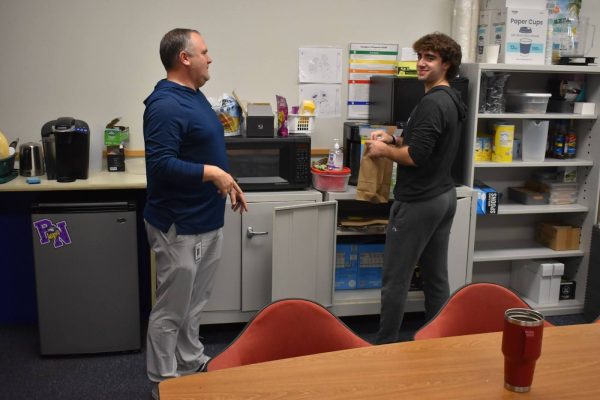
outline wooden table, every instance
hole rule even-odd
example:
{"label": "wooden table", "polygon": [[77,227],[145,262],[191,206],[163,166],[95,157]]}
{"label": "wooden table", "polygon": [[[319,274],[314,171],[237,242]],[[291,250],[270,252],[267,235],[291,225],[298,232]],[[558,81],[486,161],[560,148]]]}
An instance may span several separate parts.
{"label": "wooden table", "polygon": [[503,357],[501,351],[501,332],[400,343],[334,352],[269,362],[199,374],[168,380],[160,384],[160,400],[185,399],[422,399],[475,399],[479,400],[498,399],[600,399],[600,323],[546,328],[544,332],[542,355],[537,364],[532,388],[529,393],[519,394],[503,389]]}

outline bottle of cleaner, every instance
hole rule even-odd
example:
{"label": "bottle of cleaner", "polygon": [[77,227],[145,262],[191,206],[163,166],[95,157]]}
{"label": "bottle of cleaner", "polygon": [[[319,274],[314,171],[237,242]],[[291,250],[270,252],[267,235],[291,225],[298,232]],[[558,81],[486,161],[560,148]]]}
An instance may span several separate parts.
{"label": "bottle of cleaner", "polygon": [[327,170],[343,170],[343,153],[341,147],[339,143],[339,139],[333,139],[333,145],[329,152],[327,166]]}

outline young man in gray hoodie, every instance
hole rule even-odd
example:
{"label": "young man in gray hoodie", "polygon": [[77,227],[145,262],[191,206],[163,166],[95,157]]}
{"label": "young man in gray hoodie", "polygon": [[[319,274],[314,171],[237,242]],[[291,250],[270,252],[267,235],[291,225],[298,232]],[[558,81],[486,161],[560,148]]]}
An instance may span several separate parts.
{"label": "young man in gray hoodie", "polygon": [[415,266],[419,264],[423,283],[426,315],[428,319],[434,316],[449,297],[448,270],[448,247],[450,231],[456,209],[456,190],[450,172],[460,143],[461,125],[466,116],[466,107],[460,97],[460,93],[450,87],[449,81],[457,76],[462,57],[460,45],[446,35],[436,32],[422,37],[412,45],[418,56],[417,68],[418,79],[424,83],[426,94],[412,112],[401,138],[397,138],[382,131],[373,132],[370,140],[366,141],[368,157],[387,157],[397,163],[397,177],[386,235],[381,303],[380,328],[376,339],[378,344],[390,343],[398,341],[407,296]]}

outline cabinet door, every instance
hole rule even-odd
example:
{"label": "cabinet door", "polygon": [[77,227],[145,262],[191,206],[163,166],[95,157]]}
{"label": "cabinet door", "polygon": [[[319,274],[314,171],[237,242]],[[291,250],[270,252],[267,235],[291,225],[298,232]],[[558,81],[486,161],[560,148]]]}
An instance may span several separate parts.
{"label": "cabinet door", "polygon": [[276,207],[302,203],[306,202],[259,202],[250,204],[250,212],[242,214],[241,238],[242,258],[241,262],[242,270],[242,311],[252,311],[259,310],[271,302],[272,251],[273,235],[272,231],[273,225],[273,209]]}
{"label": "cabinet door", "polygon": [[294,297],[312,300],[329,307],[332,303],[334,280],[334,267],[335,232],[337,224],[337,201],[329,201],[315,204],[275,208],[273,230],[274,234],[272,286],[272,300]]}
{"label": "cabinet door", "polygon": [[221,259],[217,271],[213,290],[209,301],[205,307],[204,311],[228,311],[230,310],[239,311],[241,307],[241,221],[240,214],[232,210],[228,201],[225,212],[225,222],[223,230],[223,247]]}
{"label": "cabinet door", "polygon": [[452,293],[457,289],[465,285],[467,277],[467,263],[469,240],[469,230],[471,214],[471,197],[457,199],[457,207],[452,226],[450,236],[448,254],[448,269],[450,292]]}

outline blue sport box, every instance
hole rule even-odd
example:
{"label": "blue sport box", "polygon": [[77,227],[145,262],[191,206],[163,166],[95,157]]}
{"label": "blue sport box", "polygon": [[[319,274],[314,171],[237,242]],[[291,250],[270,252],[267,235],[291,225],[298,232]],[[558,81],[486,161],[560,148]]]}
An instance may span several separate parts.
{"label": "blue sport box", "polygon": [[354,244],[336,244],[336,257],[335,280],[335,290],[348,290],[357,288],[358,268],[358,245]]}
{"label": "blue sport box", "polygon": [[358,289],[368,289],[381,288],[382,282],[382,273],[384,254],[384,244],[360,244],[358,247]]}

